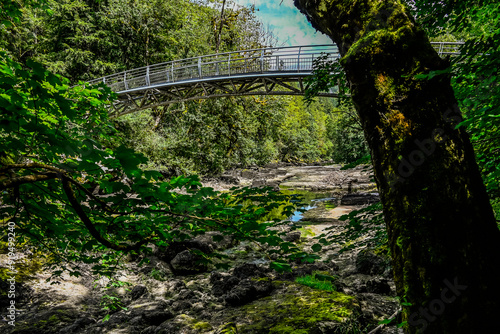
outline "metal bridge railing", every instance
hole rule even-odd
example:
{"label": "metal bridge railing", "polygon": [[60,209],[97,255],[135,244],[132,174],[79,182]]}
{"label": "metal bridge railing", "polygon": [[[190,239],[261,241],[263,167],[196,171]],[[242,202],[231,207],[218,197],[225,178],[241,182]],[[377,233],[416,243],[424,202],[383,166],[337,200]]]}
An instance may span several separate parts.
{"label": "metal bridge railing", "polygon": [[[87,82],[91,84],[103,82],[109,86],[112,90],[118,93],[146,88],[159,85],[168,85],[183,81],[221,77],[239,76],[248,74],[277,72],[288,73],[310,73],[313,68],[314,60],[326,53],[330,59],[335,59],[340,57],[337,46],[330,43],[330,45],[300,46],[255,49],[201,56],[157,64],[130,70],[110,75]],[[461,42],[437,42],[432,44],[440,55],[458,54]]]}

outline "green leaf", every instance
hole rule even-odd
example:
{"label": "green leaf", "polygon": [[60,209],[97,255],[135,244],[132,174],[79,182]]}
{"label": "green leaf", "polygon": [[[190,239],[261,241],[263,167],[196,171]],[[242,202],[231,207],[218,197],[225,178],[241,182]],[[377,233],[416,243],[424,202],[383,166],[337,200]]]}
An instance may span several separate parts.
{"label": "green leaf", "polygon": [[318,252],[321,251],[322,247],[320,244],[317,243],[312,246],[311,247],[314,252]]}
{"label": "green leaf", "polygon": [[389,324],[395,319],[385,319],[378,322],[379,326],[380,325],[384,324],[385,325]]}
{"label": "green leaf", "polygon": [[291,272],[292,270],[291,266],[287,263],[283,261],[275,261],[270,263],[270,268],[275,270],[279,273],[287,272]]}

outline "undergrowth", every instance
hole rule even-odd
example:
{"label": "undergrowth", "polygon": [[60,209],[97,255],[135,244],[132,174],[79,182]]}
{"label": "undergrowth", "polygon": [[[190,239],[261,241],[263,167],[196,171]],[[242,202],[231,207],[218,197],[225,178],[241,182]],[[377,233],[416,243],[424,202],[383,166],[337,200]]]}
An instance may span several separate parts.
{"label": "undergrowth", "polygon": [[336,287],[333,283],[336,278],[337,277],[322,274],[318,273],[313,273],[312,275],[308,275],[301,277],[296,278],[295,282],[318,290],[331,291],[336,291]]}

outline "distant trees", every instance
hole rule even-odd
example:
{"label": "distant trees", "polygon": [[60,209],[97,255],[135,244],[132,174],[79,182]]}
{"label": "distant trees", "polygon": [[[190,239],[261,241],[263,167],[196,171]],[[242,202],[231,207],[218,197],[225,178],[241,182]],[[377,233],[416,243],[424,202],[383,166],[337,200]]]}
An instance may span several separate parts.
{"label": "distant trees", "polygon": [[352,119],[347,114],[344,107],[340,108],[334,107],[332,99],[319,99],[308,106],[300,97],[260,97],[248,98],[240,97],[209,100],[198,103],[175,104],[152,113],[146,111],[129,115],[116,120],[117,128],[123,132],[127,145],[131,145],[149,157],[151,166],[176,175],[187,173],[216,174],[235,166],[263,165],[275,161],[298,162],[310,162],[334,158],[338,162],[352,162],[367,154],[364,138]]}

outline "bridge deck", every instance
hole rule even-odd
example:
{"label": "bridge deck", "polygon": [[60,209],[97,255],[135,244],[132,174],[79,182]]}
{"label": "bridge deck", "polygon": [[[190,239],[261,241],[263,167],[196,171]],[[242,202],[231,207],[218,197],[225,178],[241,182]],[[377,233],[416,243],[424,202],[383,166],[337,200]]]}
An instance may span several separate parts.
{"label": "bridge deck", "polygon": [[[315,60],[322,55],[327,55],[329,59],[336,59],[340,57],[336,45],[299,46],[245,50],[197,57],[157,64],[118,73],[90,81],[91,85],[102,81],[118,94],[118,100],[113,104],[117,115],[121,115],[140,110],[178,102],[227,96],[262,95],[303,95],[305,90],[303,79],[311,74]],[[440,55],[457,54],[460,43],[441,42],[433,44]],[[335,92],[321,93],[320,96],[336,97]]]}

